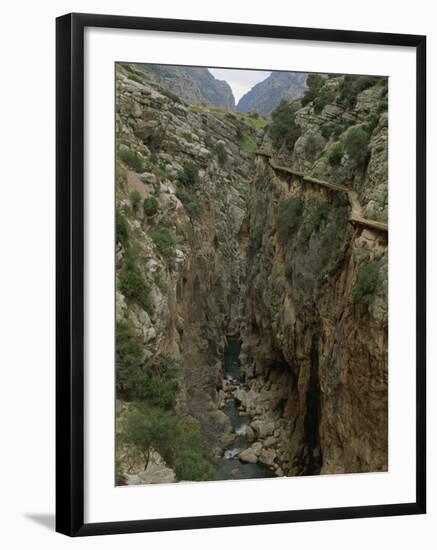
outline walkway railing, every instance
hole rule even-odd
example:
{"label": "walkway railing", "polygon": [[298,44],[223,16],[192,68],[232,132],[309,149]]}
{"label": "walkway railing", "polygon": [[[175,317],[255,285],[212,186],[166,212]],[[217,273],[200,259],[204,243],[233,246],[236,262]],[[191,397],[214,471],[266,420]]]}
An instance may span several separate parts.
{"label": "walkway railing", "polygon": [[303,182],[307,182],[316,185],[327,188],[334,191],[346,193],[348,197],[351,208],[351,214],[349,220],[352,224],[378,231],[385,233],[388,233],[388,224],[378,221],[365,218],[362,213],[362,209],[358,199],[357,192],[343,185],[325,181],[305,174],[288,167],[278,165],[273,159],[271,154],[261,150],[257,150],[256,155],[267,158],[271,168],[278,173],[283,173],[295,176],[302,179]]}

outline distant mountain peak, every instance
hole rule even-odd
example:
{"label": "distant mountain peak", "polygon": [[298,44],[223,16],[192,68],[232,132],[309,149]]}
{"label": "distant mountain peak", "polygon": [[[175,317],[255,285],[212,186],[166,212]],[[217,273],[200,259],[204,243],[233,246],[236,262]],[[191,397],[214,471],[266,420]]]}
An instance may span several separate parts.
{"label": "distant mountain peak", "polygon": [[230,86],[226,81],[217,79],[207,68],[203,67],[175,66],[169,65],[147,64],[138,64],[138,66],[146,75],[159,83],[188,103],[203,103],[226,108],[233,111],[235,110],[235,100]]}
{"label": "distant mountain peak", "polygon": [[307,73],[278,71],[274,71],[264,80],[258,83],[248,92],[241,98],[237,105],[236,110],[240,112],[257,112],[265,117],[269,117],[271,113],[276,107],[282,99],[292,100],[301,97],[306,89],[306,81]]}

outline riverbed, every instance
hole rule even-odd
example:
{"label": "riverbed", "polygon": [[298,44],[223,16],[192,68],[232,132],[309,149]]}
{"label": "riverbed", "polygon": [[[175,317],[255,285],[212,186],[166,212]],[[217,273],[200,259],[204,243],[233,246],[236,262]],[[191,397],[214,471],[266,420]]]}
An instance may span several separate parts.
{"label": "riverbed", "polygon": [[[217,471],[217,479],[221,480],[230,479],[251,479],[276,477],[274,473],[265,465],[261,463],[251,464],[242,462],[238,458],[238,454],[249,447],[250,445],[246,438],[245,431],[251,420],[250,416],[239,410],[239,406],[237,400],[232,396],[224,406],[223,410],[230,420],[235,437],[229,447],[225,449]],[[238,336],[228,336],[226,349],[224,355],[224,377],[232,385],[233,389],[232,393],[237,390],[244,387],[244,383],[239,358],[241,343]]]}

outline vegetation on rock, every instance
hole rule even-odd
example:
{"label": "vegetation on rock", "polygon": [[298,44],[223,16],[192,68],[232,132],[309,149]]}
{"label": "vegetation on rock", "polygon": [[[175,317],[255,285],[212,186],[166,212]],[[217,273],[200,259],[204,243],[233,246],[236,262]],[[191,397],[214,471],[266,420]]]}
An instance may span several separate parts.
{"label": "vegetation on rock", "polygon": [[276,149],[284,145],[291,150],[301,133],[300,127],[297,125],[295,117],[296,109],[294,105],[283,100],[279,105],[272,113],[272,121],[268,128],[274,145]]}
{"label": "vegetation on rock", "polygon": [[381,262],[377,260],[373,260],[360,266],[354,291],[354,297],[356,302],[367,307],[373,302],[374,296],[378,286],[379,273]]}

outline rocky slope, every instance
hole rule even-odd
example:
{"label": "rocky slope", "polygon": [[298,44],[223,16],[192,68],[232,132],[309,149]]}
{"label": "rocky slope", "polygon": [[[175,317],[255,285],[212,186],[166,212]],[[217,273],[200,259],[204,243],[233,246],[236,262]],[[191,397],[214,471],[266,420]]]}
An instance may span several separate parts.
{"label": "rocky slope", "polygon": [[183,100],[189,103],[204,103],[233,110],[235,109],[235,101],[231,88],[227,82],[217,79],[213,76],[207,68],[201,67],[192,67],[148,64],[137,64],[136,66],[150,79],[154,80],[179,97]]}
{"label": "rocky slope", "polygon": [[[117,239],[116,262],[117,286],[117,345],[120,349],[117,367],[119,409],[121,417],[129,402],[136,398],[136,387],[147,373],[170,361],[176,363],[179,374],[179,388],[176,407],[179,418],[194,418],[201,426],[202,436],[210,448],[219,452],[230,433],[229,420],[218,407],[218,391],[222,383],[222,358],[226,332],[238,330],[241,277],[244,272],[244,257],[239,248],[238,236],[245,213],[245,205],[253,158],[241,149],[242,136],[254,138],[255,130],[234,114],[186,104],[139,73],[135,66],[117,65],[116,74],[117,111],[116,116],[117,151],[116,174]],[[136,338],[142,352],[134,366],[124,358],[133,356],[132,346]],[[119,452],[125,471],[129,470],[123,448],[119,446]],[[152,461],[159,465],[160,456]],[[125,346],[125,333],[130,334]]]}
{"label": "rocky slope", "polygon": [[280,72],[276,71],[263,81],[257,84],[241,98],[237,105],[236,110],[242,112],[256,112],[265,117],[269,117],[270,113],[277,107],[281,100],[292,100],[302,96],[306,88],[305,84],[307,73],[298,73]]}

